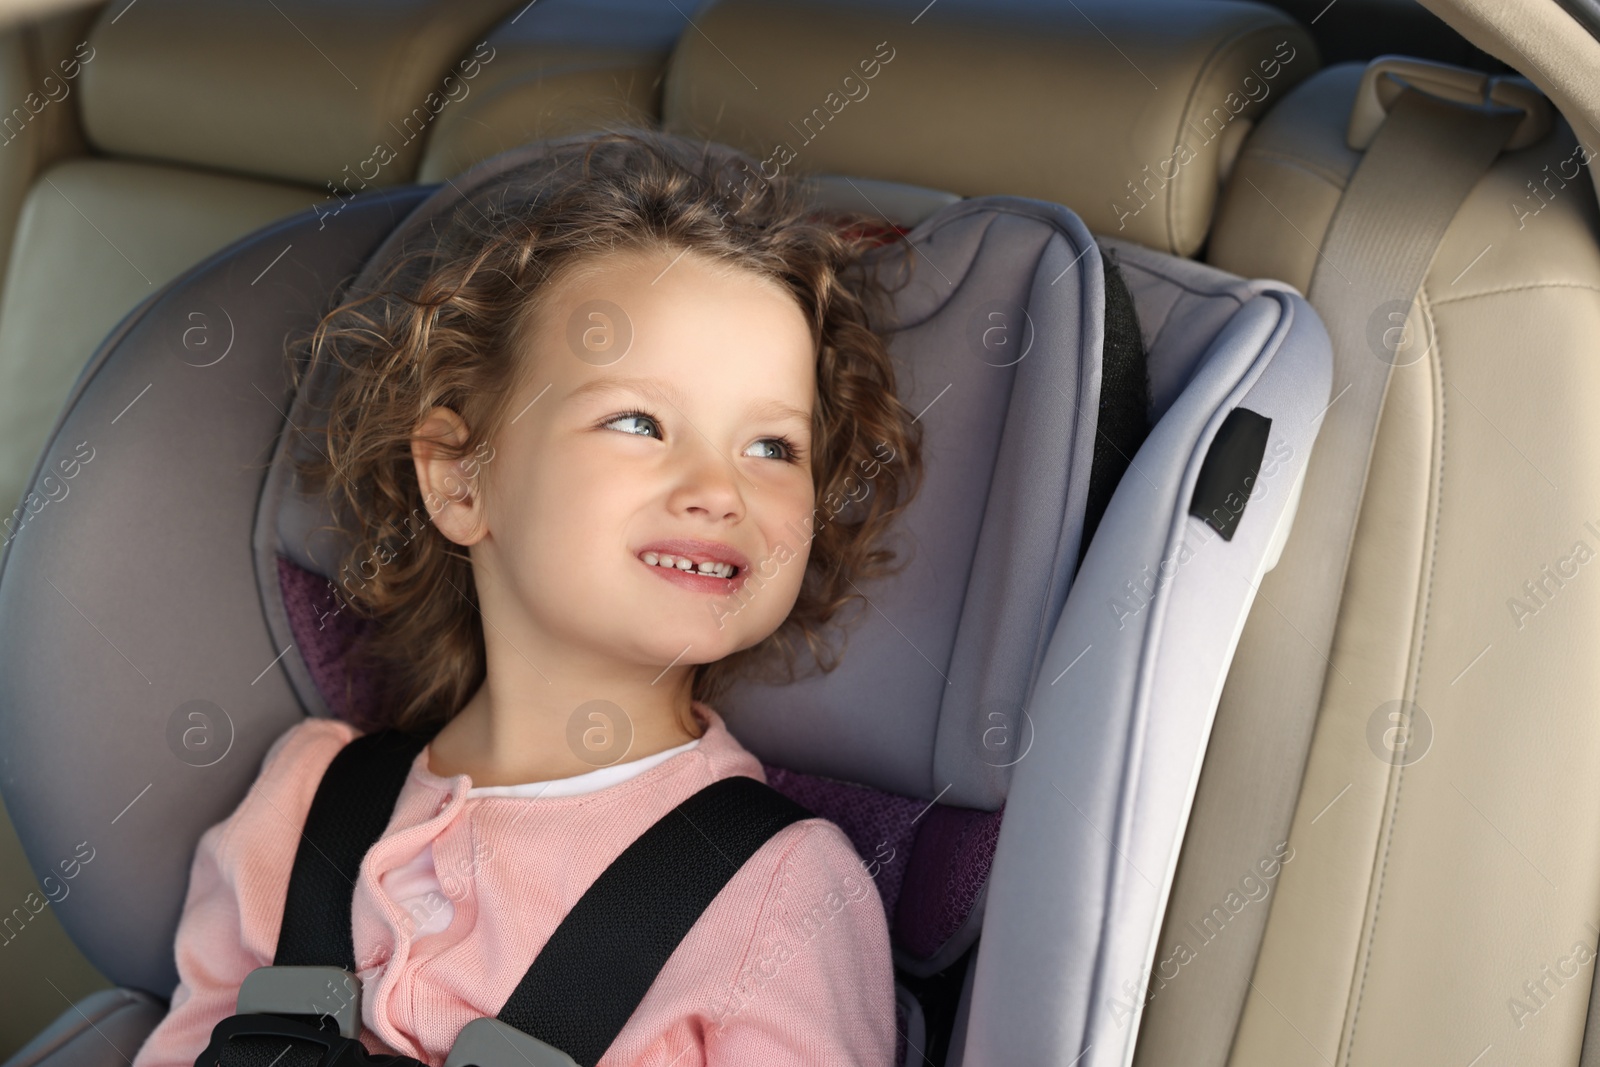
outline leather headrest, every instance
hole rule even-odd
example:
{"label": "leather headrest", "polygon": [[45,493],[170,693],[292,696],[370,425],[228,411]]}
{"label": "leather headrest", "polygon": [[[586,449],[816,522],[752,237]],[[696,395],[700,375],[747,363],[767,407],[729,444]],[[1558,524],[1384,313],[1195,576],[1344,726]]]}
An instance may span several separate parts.
{"label": "leather headrest", "polygon": [[433,118],[471,93],[473,78],[494,55],[472,49],[516,0],[391,0],[378,6],[356,0],[280,0],[266,4],[226,0],[144,0],[135,7],[108,5],[90,33],[95,58],[82,66],[82,109],[85,132],[96,148],[108,153],[185,163],[325,187],[331,182],[345,198],[365,187],[411,182]]}
{"label": "leather headrest", "polygon": [[538,0],[537,4],[496,27],[487,40],[497,57],[477,81],[471,99],[442,113],[429,138],[417,180],[430,183],[465,172],[472,165],[521,144],[621,125],[651,125],[659,116],[661,82],[673,45],[686,29],[685,13],[692,14],[692,6],[678,10],[663,0]]}
{"label": "leather headrest", "polygon": [[696,32],[684,32],[670,61],[662,108],[666,129],[725,142],[756,156],[769,178],[779,170],[846,174],[909,183],[965,195],[1012,194],[1067,204],[1097,233],[1113,234],[1171,254],[1194,256],[1204,242],[1222,181],[1256,115],[1319,67],[1319,55],[1307,30],[1276,9],[1237,0],[1162,0],[1134,5],[1117,0],[1082,0],[1059,10],[1015,15],[941,2],[913,19],[894,13],[754,0],[724,0],[702,15]]}

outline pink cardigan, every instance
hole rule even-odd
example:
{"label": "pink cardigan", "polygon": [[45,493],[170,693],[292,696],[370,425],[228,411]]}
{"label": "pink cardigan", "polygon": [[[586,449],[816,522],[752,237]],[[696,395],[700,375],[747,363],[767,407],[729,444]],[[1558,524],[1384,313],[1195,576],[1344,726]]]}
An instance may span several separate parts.
{"label": "pink cardigan", "polygon": [[[415,760],[385,833],[365,856],[353,891],[353,940],[362,990],[363,1044],[374,1053],[402,1053],[440,1067],[461,1027],[475,1017],[496,1014],[561,919],[613,858],[661,815],[714,779],[742,775],[765,780],[759,762],[732,737],[715,711],[698,701],[694,709],[708,726],[700,744],[628,780],[586,795],[541,798],[468,796],[470,776],[439,777],[429,770],[426,747]],[[598,1067],[729,1065],[890,1065],[895,1047],[894,989],[887,926],[879,894],[848,838],[832,822],[809,818],[776,834],[739,870],[679,946]],[[168,1014],[140,1050],[131,1067],[191,1067],[220,1019],[232,1013],[244,975],[273,961],[291,866],[308,809],[325,767],[358,730],[343,721],[313,718],[292,727],[271,746],[257,781],[230,817],[204,832],[196,852],[175,946],[179,982]],[[377,890],[382,874],[415,857],[431,841],[442,889],[455,903],[451,926],[408,943],[413,918]]]}

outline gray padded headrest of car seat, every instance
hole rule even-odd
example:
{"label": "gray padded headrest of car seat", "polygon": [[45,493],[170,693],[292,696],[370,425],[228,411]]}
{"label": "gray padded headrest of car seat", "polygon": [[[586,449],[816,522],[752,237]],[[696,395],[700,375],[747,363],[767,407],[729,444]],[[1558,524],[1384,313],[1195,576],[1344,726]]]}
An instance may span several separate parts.
{"label": "gray padded headrest of car seat", "polygon": [[[1048,632],[1040,627],[1059,613],[1076,566],[1093,452],[1103,331],[1104,279],[1093,239],[1072,211],[1019,198],[992,197],[955,203],[925,220],[907,236],[870,252],[895,293],[891,343],[901,397],[925,426],[925,481],[897,531],[911,561],[901,576],[863,588],[872,604],[848,630],[848,651],[837,670],[776,687],[739,683],[719,705],[734,733],[762,758],[791,768],[930,800],[949,783],[944,802],[993,811],[1003,802],[1008,771],[983,746],[989,704],[1021,700],[1037,668]],[[427,227],[480,196],[497,198],[520,186],[517,170],[569,137],[522,147],[488,161],[432,194],[383,245],[355,284],[359,289]],[[258,543],[261,553],[281,553],[309,571],[326,575],[345,547],[333,534],[312,531],[332,519],[318,503],[298,498],[280,454],[268,483],[262,514],[277,514],[277,544]],[[997,311],[1020,318],[1024,307],[1031,331],[1025,357],[1006,363],[982,343]],[[332,374],[314,371],[288,417],[298,427],[316,427]],[[263,597],[281,647],[293,637],[274,592],[273,560],[258,554]],[[284,664],[308,708],[326,714],[305,665],[291,655]],[[288,442],[305,450],[305,436]]]}

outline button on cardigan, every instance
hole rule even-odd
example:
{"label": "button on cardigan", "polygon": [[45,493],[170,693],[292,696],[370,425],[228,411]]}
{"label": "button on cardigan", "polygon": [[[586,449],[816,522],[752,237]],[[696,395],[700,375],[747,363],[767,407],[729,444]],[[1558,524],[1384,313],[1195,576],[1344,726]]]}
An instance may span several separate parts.
{"label": "button on cardigan", "polygon": [[[408,934],[413,941],[420,936],[446,929],[453,918],[453,901],[442,891],[431,846],[421,849],[414,858],[384,873],[379,882],[384,894],[414,919]],[[468,791],[468,797],[490,795],[536,797],[580,794],[594,792],[638,775],[679,753],[699,746],[699,738],[640,759],[614,764],[571,777],[556,780],[489,787],[474,787]]]}
{"label": "button on cardigan", "polygon": [[[362,984],[362,1043],[373,1053],[400,1053],[440,1067],[461,1027],[478,1016],[495,1016],[564,915],[611,861],[660,816],[713,780],[741,775],[765,780],[759,762],[734,739],[714,709],[696,701],[694,711],[706,727],[700,744],[624,782],[590,793],[561,797],[471,796],[469,775],[442,777],[430,772],[426,747],[416,757],[384,834],[363,859],[353,891],[353,943]],[[780,830],[738,871],[678,947],[598,1067],[694,1067],[698,1065],[853,1065],[889,1067],[896,1039],[892,969],[886,919],[877,889],[848,839],[832,822],[809,818]],[[232,815],[206,831],[197,846],[175,945],[178,981],[169,1012],[135,1057],[132,1067],[191,1067],[219,1020],[234,1013],[239,984],[250,971],[273,961],[294,852],[317,785],[336,752],[360,731],[341,721],[314,717],[292,727],[270,747],[257,781]],[[447,928],[409,940],[417,920],[380,891],[380,878],[431,845],[440,884],[455,912]]]}

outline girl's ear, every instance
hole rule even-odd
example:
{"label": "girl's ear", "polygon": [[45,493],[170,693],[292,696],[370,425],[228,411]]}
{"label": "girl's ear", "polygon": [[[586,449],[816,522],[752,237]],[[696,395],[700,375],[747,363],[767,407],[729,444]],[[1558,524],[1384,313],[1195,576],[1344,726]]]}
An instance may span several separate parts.
{"label": "girl's ear", "polygon": [[482,467],[468,456],[454,460],[443,454],[439,446],[445,444],[458,451],[469,437],[469,430],[461,416],[447,407],[433,407],[415,430],[411,439],[411,452],[424,505],[432,522],[451,541],[465,547],[480,541],[487,531],[479,475]]}

